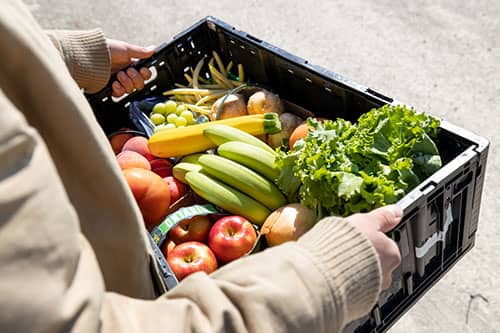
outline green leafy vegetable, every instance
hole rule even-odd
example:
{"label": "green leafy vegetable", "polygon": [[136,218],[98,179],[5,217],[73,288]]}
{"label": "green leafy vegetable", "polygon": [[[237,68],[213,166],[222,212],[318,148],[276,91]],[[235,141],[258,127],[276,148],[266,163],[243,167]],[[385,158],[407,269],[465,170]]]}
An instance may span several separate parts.
{"label": "green leafy vegetable", "polygon": [[440,123],[438,119],[416,111],[405,106],[396,106],[386,105],[362,115],[355,124],[342,119],[319,122],[311,118],[307,122],[312,128],[305,139],[298,140],[292,151],[278,153],[277,164],[281,169],[278,185],[291,202],[298,201],[316,211],[319,217],[327,215],[347,216],[353,213],[367,211],[377,207],[396,202],[423,180],[441,167],[442,162],[437,148],[433,140],[437,137]]}

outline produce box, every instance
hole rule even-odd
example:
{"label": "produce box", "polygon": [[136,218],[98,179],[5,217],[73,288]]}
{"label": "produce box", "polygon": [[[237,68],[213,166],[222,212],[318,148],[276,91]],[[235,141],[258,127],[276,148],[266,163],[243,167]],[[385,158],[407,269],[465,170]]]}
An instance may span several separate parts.
{"label": "produce box", "polygon": [[[404,217],[399,226],[387,234],[398,243],[402,259],[401,265],[394,271],[392,286],[381,294],[377,303],[369,315],[348,326],[344,332],[384,332],[392,325],[464,255],[474,246],[479,214],[489,142],[483,138],[442,120],[436,143],[442,158],[442,167],[397,202],[404,209]],[[264,85],[295,107],[293,111],[304,116],[305,109],[317,116],[328,119],[343,118],[354,122],[364,113],[387,104],[395,106],[401,102],[323,68],[317,66],[212,17],[206,17],[176,36],[173,40],[159,46],[155,55],[137,65],[151,67],[155,73],[155,78],[146,84],[145,88],[120,99],[111,98],[111,85],[96,94],[87,96],[101,126],[108,135],[123,127],[138,128],[137,124],[131,121],[127,110],[131,102],[154,96],[173,88],[175,83],[185,82],[184,74],[204,56],[215,50],[226,64],[229,60],[245,65],[245,76],[249,81]],[[168,268],[163,258],[163,265],[168,274]],[[170,279],[170,286],[175,285],[175,280]]]}

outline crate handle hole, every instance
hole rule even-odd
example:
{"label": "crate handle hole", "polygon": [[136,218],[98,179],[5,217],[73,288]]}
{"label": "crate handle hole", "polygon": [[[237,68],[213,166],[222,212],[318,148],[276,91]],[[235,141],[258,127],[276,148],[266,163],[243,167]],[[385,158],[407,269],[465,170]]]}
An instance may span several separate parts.
{"label": "crate handle hole", "polygon": [[128,96],[130,95],[126,93],[125,94],[119,97],[117,97],[111,96],[112,101],[115,103],[117,103],[123,100]]}
{"label": "crate handle hole", "polygon": [[158,74],[158,72],[155,66],[151,66],[148,68],[151,72],[151,77],[143,83],[146,85],[153,81],[157,78]]}

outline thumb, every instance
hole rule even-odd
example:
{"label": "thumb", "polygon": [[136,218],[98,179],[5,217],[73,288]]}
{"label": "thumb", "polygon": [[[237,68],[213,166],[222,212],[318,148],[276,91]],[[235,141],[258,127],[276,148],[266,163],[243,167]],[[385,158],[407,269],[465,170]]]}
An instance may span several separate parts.
{"label": "thumb", "polygon": [[393,229],[398,225],[401,220],[403,215],[403,211],[399,206],[395,205],[389,205],[387,206],[381,207],[372,211],[368,213],[373,220],[378,224],[380,231],[385,233]]}
{"label": "thumb", "polygon": [[129,44],[128,44],[127,48],[128,54],[130,58],[135,58],[142,59],[147,58],[153,55],[155,51],[156,47],[154,46],[143,47],[135,45]]}

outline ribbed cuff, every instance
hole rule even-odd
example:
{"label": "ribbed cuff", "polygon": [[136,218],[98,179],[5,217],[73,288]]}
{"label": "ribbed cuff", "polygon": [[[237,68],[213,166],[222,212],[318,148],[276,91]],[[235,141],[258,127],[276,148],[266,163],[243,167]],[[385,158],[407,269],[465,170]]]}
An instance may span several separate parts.
{"label": "ribbed cuff", "polygon": [[75,31],[57,30],[48,32],[49,37],[59,50],[72,76],[81,88],[90,93],[96,92],[103,88],[108,82],[110,75],[110,56],[105,37],[100,29],[85,31]]}
{"label": "ribbed cuff", "polygon": [[343,326],[351,321],[361,317],[369,312],[376,302],[381,288],[381,269],[378,257],[370,241],[353,226],[341,218],[329,217],[320,221],[311,230],[298,240],[298,244],[307,250],[312,256],[313,260],[328,282],[334,301],[337,305],[339,320]]}

